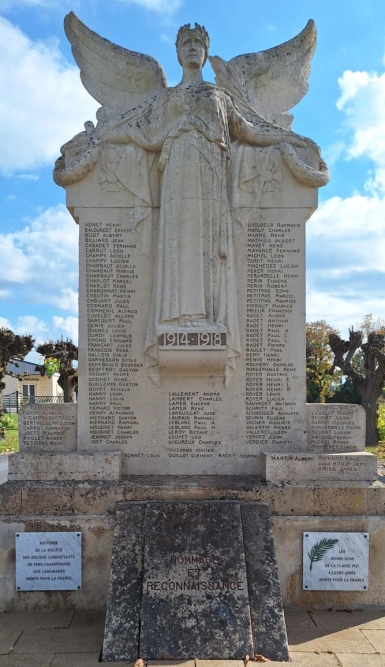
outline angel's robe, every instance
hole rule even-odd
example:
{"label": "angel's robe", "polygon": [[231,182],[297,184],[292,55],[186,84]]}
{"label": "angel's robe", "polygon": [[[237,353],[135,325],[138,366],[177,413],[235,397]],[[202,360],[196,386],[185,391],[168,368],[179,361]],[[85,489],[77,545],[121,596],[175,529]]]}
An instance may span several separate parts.
{"label": "angel's robe", "polygon": [[146,351],[156,366],[158,355],[157,348],[158,338],[161,333],[185,321],[196,321],[199,326],[225,328],[227,345],[226,363],[228,375],[234,366],[234,359],[240,352],[240,348],[236,296],[233,234],[227,190],[226,175],[230,152],[230,133],[239,139],[249,140],[250,132],[256,131],[241,115],[226,91],[212,84],[203,83],[183,85],[164,90],[143,106],[111,119],[102,125],[102,135],[109,143],[134,144],[138,168],[133,164],[130,170],[130,189],[143,200],[150,199],[148,167],[143,168],[144,161],[137,149],[146,151],[147,157],[152,153],[157,153],[157,165],[160,175],[158,240],[155,260],[152,298],[145,345]]}

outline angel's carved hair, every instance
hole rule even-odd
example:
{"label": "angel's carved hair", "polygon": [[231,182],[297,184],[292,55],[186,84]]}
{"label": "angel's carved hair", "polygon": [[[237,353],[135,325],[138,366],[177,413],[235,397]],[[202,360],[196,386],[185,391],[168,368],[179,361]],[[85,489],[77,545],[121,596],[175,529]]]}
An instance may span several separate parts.
{"label": "angel's carved hair", "polygon": [[195,22],[195,27],[191,28],[190,24],[186,24],[182,26],[179,30],[177,34],[176,41],[176,48],[178,56],[178,60],[181,65],[178,51],[180,42],[185,35],[189,33],[195,33],[197,37],[201,40],[203,45],[205,49],[205,59],[204,64],[207,60],[209,49],[209,42],[210,44],[209,36],[204,26],[202,26]]}

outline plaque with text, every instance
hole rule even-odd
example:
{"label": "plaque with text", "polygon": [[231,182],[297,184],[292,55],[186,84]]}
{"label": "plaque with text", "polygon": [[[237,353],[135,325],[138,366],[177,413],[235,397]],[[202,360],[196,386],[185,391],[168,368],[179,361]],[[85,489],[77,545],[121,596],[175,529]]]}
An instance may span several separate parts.
{"label": "plaque with text", "polygon": [[81,532],[30,532],[28,533],[16,533],[15,539],[16,559],[16,591],[76,590],[81,589]]}
{"label": "plaque with text", "polygon": [[213,659],[218,655],[229,660],[251,652],[253,644],[251,629],[248,593],[240,507],[237,503],[154,503],[146,507],[144,570],[142,605],[141,653],[152,659],[165,659],[168,655],[180,660],[193,655],[200,658]]}
{"label": "plaque with text", "polygon": [[304,532],[303,537],[303,590],[368,590],[369,551],[369,533],[343,532]]}

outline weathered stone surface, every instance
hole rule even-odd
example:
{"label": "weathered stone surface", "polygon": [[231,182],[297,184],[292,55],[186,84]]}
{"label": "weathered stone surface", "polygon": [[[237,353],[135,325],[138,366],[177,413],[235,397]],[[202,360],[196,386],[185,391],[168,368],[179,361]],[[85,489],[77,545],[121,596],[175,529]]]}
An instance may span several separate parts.
{"label": "weathered stone surface", "polygon": [[[192,69],[186,44],[178,37],[178,56],[183,68],[182,84],[169,89],[156,61],[115,45],[110,47],[71,13],[65,20],[66,31],[87,88],[102,104],[96,128],[88,121],[83,131],[63,146],[54,171],[55,181],[67,189],[67,206],[80,226],[79,448],[88,451],[122,450],[124,475],[235,475],[252,474],[262,476],[261,450],[281,448],[306,450],[305,401],[305,251],[305,224],[317,205],[317,188],[328,182],[327,170],[314,143],[287,130],[287,108],[305,93],[309,62],[315,46],[315,30],[312,21],[290,44],[290,52],[303,66],[288,64],[287,45],[263,53],[267,66],[262,84],[250,98],[263,105],[249,124],[228,93],[254,88],[260,55],[237,57],[237,67],[216,57],[210,61],[220,80],[217,86],[202,81],[201,67],[207,55],[208,41],[203,28],[190,31],[198,37],[199,63]],[[124,60],[127,83],[124,92],[117,71]],[[274,85],[271,80],[280,76],[279,96]],[[137,112],[138,98],[148,113]],[[231,159],[223,163],[224,147]],[[180,35],[191,34],[185,25]]]}
{"label": "weathered stone surface", "polygon": [[117,483],[112,484],[107,482],[86,482],[74,484],[74,490],[73,501],[75,513],[84,514],[90,513],[95,514],[106,514],[115,512],[116,504],[125,500],[125,485]]}
{"label": "weathered stone surface", "polygon": [[343,651],[364,654],[374,654],[375,650],[369,641],[360,630],[351,628],[335,633],[325,633],[316,628],[288,628],[288,635],[290,644],[295,644],[296,651],[313,652],[320,652],[331,651],[334,653]]}
{"label": "weathered stone surface", "polygon": [[380,485],[380,482],[375,482],[371,487],[367,489],[366,494],[366,513],[372,515],[378,515],[385,516],[385,489],[383,484]]}
{"label": "weathered stone surface", "polygon": [[19,449],[23,452],[68,452],[75,451],[77,447],[77,404],[69,403],[58,404],[52,403],[42,403],[40,404],[27,404],[20,409],[19,418]]}
{"label": "weathered stone surface", "polygon": [[329,453],[357,451],[364,451],[365,447],[365,434],[366,414],[364,408],[358,405],[340,404],[307,404],[306,407],[308,450]]}
{"label": "weathered stone surface", "polygon": [[145,548],[142,611],[142,627],[140,639],[140,654],[149,659],[159,659],[171,656],[175,659],[202,658],[240,658],[253,650],[240,507],[239,503],[223,502],[183,503],[150,503],[146,507]]}
{"label": "weathered stone surface", "polygon": [[314,515],[319,516],[337,514],[340,516],[349,515],[361,515],[365,514],[366,508],[366,495],[369,489],[361,488],[345,488],[327,487],[323,486],[314,488]]}
{"label": "weathered stone surface", "polygon": [[[298,606],[307,609],[354,609],[364,607],[369,604],[382,606],[385,598],[385,572],[383,566],[383,556],[385,545],[385,521],[383,517],[346,516],[310,517],[281,517],[272,517],[275,546],[279,571],[283,603]],[[369,588],[365,591],[309,591],[303,590],[303,574],[302,565],[303,535],[305,531],[334,532],[364,532],[369,534],[370,549],[369,554],[370,569]],[[304,648],[300,650],[311,650]]]}
{"label": "weathered stone surface", "polygon": [[265,477],[267,481],[276,482],[285,481],[295,483],[327,480],[344,481],[372,481],[377,479],[377,456],[365,452],[329,454],[319,454],[307,452],[280,452],[274,454],[264,453],[265,467]]}
{"label": "weathered stone surface", "polygon": [[[385,520],[383,511],[385,487],[378,482],[359,489],[347,487],[342,496],[331,483],[303,486],[257,484],[241,478],[229,479],[196,479],[192,482],[179,480],[175,489],[169,477],[163,481],[139,478],[127,483],[132,500],[164,499],[192,499],[229,498],[246,501],[257,499],[263,490],[262,496],[271,508],[278,568],[285,603],[311,609],[340,608],[354,608],[361,605],[382,605],[385,598],[385,574],[381,558],[385,548]],[[36,490],[34,504],[29,507],[27,495],[22,517],[19,512],[6,516],[2,506],[0,520],[0,610],[14,611],[27,609],[94,608],[104,609],[106,604],[115,515],[108,512],[110,500],[103,506],[100,495],[100,515],[95,516],[90,505],[84,506],[85,515],[71,513],[71,517],[35,515],[35,510],[47,506],[44,497],[46,483],[27,483],[27,487],[39,489],[43,497],[39,503]],[[65,598],[60,594],[27,593],[15,596],[15,533],[26,530],[83,530],[84,581],[82,590],[68,594]],[[354,596],[352,592],[334,593],[302,591],[302,533],[306,530],[334,531],[339,530],[365,531],[370,533],[370,578],[368,591]],[[362,490],[367,498],[366,514],[356,516],[362,502],[355,495]],[[317,494],[316,500],[326,514],[314,517],[314,503],[315,485]],[[4,485],[19,494],[21,482],[10,482]],[[300,510],[302,493],[304,498],[302,516]],[[349,501],[355,517],[349,516]],[[106,483],[93,482],[96,488]],[[273,493],[277,493],[278,499],[275,503]],[[72,486],[83,485],[75,482]]]}
{"label": "weathered stone surface", "polygon": [[114,536],[107,607],[107,612],[103,645],[103,661],[136,660],[139,654],[139,641],[141,594],[143,569],[144,524],[145,503],[122,503],[117,510],[117,521]]}
{"label": "weathered stone surface", "polygon": [[288,652],[282,604],[268,507],[251,503],[216,501],[210,502],[159,502],[119,504],[113,552],[103,653],[104,660],[133,660],[140,656],[150,660],[165,659],[182,660],[200,656],[204,659],[239,659],[255,650],[273,659],[288,660]]}
{"label": "weathered stone surface", "polygon": [[80,628],[52,629],[47,629],[41,630],[37,629],[25,631],[15,646],[14,651],[15,655],[26,653],[38,655],[43,653],[54,655],[54,651],[60,653],[67,651],[70,645],[73,652],[82,652],[86,653],[91,652],[95,649],[95,645],[101,645],[102,635],[102,627],[89,625]]}
{"label": "weathered stone surface", "polygon": [[285,623],[271,523],[268,505],[245,503],[241,505],[243,534],[245,552],[251,620],[254,643],[254,654],[261,654],[271,660],[289,661],[289,655]]}
{"label": "weathered stone surface", "polygon": [[62,515],[60,516],[74,514],[74,490],[73,485],[69,482],[63,485],[58,484],[54,482],[36,485],[26,482],[21,491],[22,502],[21,513],[25,513],[33,515]]}
{"label": "weathered stone surface", "polygon": [[[39,611],[72,609],[105,609],[107,599],[108,579],[115,517],[106,516],[100,517],[96,516],[78,517],[27,516],[7,517],[2,516],[0,522],[0,610],[9,612],[29,610]],[[54,532],[57,531],[76,531],[82,533],[82,559],[84,564],[82,576],[82,589],[74,591],[51,591],[15,592],[15,534],[25,532]]]}
{"label": "weathered stone surface", "polygon": [[0,485],[0,514],[11,515],[19,514],[21,511],[21,502],[22,492],[21,488],[13,486],[13,484],[5,483]]}
{"label": "weathered stone surface", "polygon": [[121,473],[121,452],[88,453],[55,453],[17,453],[9,455],[9,465],[8,480],[15,480],[51,480],[55,481],[66,480],[102,480],[119,481]]}

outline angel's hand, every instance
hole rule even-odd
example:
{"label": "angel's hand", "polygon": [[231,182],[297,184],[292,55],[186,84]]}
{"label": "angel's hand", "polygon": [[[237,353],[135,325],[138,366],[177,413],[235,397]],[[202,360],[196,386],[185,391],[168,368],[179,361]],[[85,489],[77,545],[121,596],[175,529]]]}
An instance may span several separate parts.
{"label": "angel's hand", "polygon": [[95,134],[96,138],[100,141],[106,141],[110,138],[111,132],[111,128],[107,125],[109,124],[101,124],[103,125],[99,125],[96,127]]}

